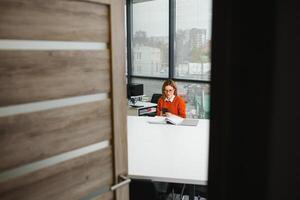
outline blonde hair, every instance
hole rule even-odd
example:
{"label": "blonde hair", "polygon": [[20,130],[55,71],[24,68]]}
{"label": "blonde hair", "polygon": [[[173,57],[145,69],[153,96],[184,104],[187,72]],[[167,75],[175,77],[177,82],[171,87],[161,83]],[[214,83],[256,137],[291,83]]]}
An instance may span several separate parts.
{"label": "blonde hair", "polygon": [[165,92],[165,87],[168,86],[172,86],[174,89],[174,95],[177,96],[177,88],[176,84],[173,80],[169,79],[167,80],[165,80],[162,86],[162,98],[165,99],[166,97],[165,93],[164,90]]}

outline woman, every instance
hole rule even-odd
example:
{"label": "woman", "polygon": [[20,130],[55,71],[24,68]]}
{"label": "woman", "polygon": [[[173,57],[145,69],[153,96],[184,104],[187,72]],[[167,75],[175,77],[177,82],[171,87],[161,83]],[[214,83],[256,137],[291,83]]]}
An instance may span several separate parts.
{"label": "woman", "polygon": [[165,80],[162,86],[162,97],[158,100],[157,111],[157,115],[160,116],[169,116],[173,114],[179,116],[183,118],[186,118],[186,108],[184,100],[181,97],[177,96],[177,88],[175,82],[171,80]]}

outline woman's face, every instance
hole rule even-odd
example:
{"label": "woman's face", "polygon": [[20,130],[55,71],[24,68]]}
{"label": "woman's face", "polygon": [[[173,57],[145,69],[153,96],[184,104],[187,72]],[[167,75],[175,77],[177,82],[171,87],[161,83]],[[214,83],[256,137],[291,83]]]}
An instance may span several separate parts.
{"label": "woman's face", "polygon": [[167,85],[164,90],[165,96],[168,98],[172,97],[174,95],[174,91],[175,91],[173,87],[169,85]]}

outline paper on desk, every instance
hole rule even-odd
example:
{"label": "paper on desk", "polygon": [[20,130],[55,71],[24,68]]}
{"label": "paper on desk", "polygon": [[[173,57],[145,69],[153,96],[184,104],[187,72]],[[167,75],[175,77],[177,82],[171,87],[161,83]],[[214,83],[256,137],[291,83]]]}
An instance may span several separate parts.
{"label": "paper on desk", "polygon": [[180,116],[172,115],[167,117],[166,116],[165,121],[175,125],[178,125],[182,123],[184,119],[185,118],[178,117]]}
{"label": "paper on desk", "polygon": [[166,124],[165,117],[150,117],[147,121],[148,123],[153,124]]}

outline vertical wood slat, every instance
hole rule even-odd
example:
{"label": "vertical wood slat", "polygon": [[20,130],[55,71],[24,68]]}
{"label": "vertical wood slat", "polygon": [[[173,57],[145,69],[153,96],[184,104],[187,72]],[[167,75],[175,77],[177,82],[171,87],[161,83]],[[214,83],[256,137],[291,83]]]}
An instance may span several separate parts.
{"label": "vertical wood slat", "polygon": [[98,151],[67,161],[40,170],[5,182],[0,183],[0,200],[16,200],[20,199],[25,200],[54,200],[79,199],[100,188],[112,184],[113,180],[112,152],[110,147],[102,150]]}
{"label": "vertical wood slat", "polygon": [[[124,13],[124,1],[112,0],[111,9],[111,37],[112,71],[112,89],[113,111],[113,118],[114,140],[115,172],[115,182],[117,182],[118,176],[123,174],[127,174],[128,172],[127,134],[126,111],[126,92],[125,69],[125,41],[124,34],[125,36]],[[129,185],[123,187],[116,190],[116,200],[128,200],[129,196]]]}
{"label": "vertical wood slat", "polygon": [[0,39],[19,39],[42,40],[80,41],[84,41],[109,42],[109,17],[108,6],[97,3],[92,3],[83,1],[53,0],[49,1],[41,0],[1,0],[0,7],[0,11],[1,15],[0,20]]}
{"label": "vertical wood slat", "polygon": [[58,154],[79,148],[106,140],[111,139],[112,135],[111,106],[111,99],[106,100],[55,109],[31,113],[27,114],[23,114],[0,118],[0,171],[6,170],[20,165],[43,159]]}
{"label": "vertical wood slat", "polygon": [[9,105],[60,98],[92,94],[103,92],[107,93],[110,92],[110,59],[109,50],[103,51],[0,51],[0,107]]}

